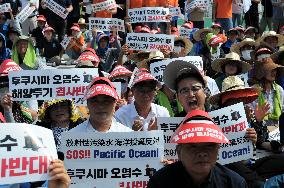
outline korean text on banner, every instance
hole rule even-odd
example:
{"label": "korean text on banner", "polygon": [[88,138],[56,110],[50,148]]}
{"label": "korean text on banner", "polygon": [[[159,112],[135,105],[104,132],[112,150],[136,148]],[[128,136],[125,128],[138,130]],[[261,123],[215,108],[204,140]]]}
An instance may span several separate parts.
{"label": "korean text on banner", "polygon": [[203,62],[201,57],[199,56],[188,56],[184,57],[176,58],[160,61],[150,64],[150,70],[152,75],[155,76],[156,79],[163,84],[163,72],[168,64],[173,61],[180,60],[185,61],[194,65],[201,71],[203,71]]}
{"label": "korean text on banner", "polygon": [[174,45],[174,35],[157,34],[153,35],[154,34],[140,33],[129,33],[127,34],[126,43],[128,44],[128,48],[132,50],[154,51],[155,51],[163,49],[166,49],[170,51],[173,51]]}
{"label": "korean text on banner", "polygon": [[180,27],[180,32],[179,30],[180,36],[185,36],[183,37],[189,38],[191,33],[192,33],[192,29],[188,29],[183,27]]}
{"label": "korean text on banner", "polygon": [[[221,164],[227,164],[240,161],[242,160],[246,160],[253,157],[253,149],[252,142],[246,139],[245,136],[248,125],[244,108],[243,103],[238,103],[238,104],[223,108],[215,111],[209,112],[209,114],[217,125],[219,125],[226,137],[230,140],[230,144],[221,144],[219,151],[219,158],[218,162]],[[165,158],[170,159],[176,159],[175,145],[170,143],[169,144],[170,135],[172,135],[175,130],[174,129],[177,125],[183,119],[175,118],[157,118],[159,129],[164,131],[165,147]]]}
{"label": "korean text on banner", "polygon": [[19,23],[23,23],[32,13],[35,9],[35,6],[30,6],[30,3],[28,3],[26,7],[23,7],[25,8],[21,10],[21,12],[16,15],[16,20],[20,21],[19,22]]}
{"label": "korean text on banner", "polygon": [[207,8],[210,2],[210,0],[194,0],[190,2],[187,8],[190,10],[196,7],[197,7],[204,10]]}
{"label": "korean text on banner", "polygon": [[163,166],[160,161],[163,157],[164,153],[164,147],[162,131],[149,131],[147,132],[130,132],[108,133],[77,133],[67,132],[62,135],[62,142],[60,150],[64,153],[65,159],[64,161],[69,175],[72,179],[72,183],[84,183],[87,181],[104,181],[106,185],[114,179],[121,182],[130,181],[144,181],[146,176],[147,180],[155,172]]}
{"label": "korean text on banner", "polygon": [[5,3],[1,5],[0,6],[0,12],[3,12],[1,13],[5,12],[9,12],[10,8],[11,8],[10,3]]}
{"label": "korean text on banner", "polygon": [[71,37],[68,37],[66,34],[63,39],[60,44],[61,44],[61,45],[64,49],[65,51],[67,47],[71,40]]}
{"label": "korean text on banner", "polygon": [[97,30],[106,31],[112,31],[114,29],[118,31],[125,32],[124,20],[122,20],[115,18],[103,18],[89,17],[89,30],[93,30],[91,29],[96,28]]}
{"label": "korean text on banner", "polygon": [[48,10],[49,9],[56,14],[62,18],[65,19],[67,18],[68,12],[67,13],[66,8],[63,7],[56,2],[52,0],[45,0]]}
{"label": "korean text on banner", "polygon": [[83,98],[87,87],[91,82],[93,78],[98,76],[98,69],[94,68],[92,69],[84,68],[81,69],[57,69],[35,70],[27,70],[16,72],[9,72],[9,91],[12,94],[13,100],[17,101],[40,100],[46,100],[64,98]]}
{"label": "korean text on banner", "polygon": [[93,4],[92,5],[92,10],[93,12],[97,12],[99,11],[112,9],[117,7],[117,5],[115,1],[116,0],[107,0],[99,3]]}
{"label": "korean text on banner", "polygon": [[37,181],[41,181],[49,179],[48,172],[48,167],[52,159],[57,159],[57,153],[52,131],[48,129],[41,127],[33,125],[25,124],[16,124],[1,124],[0,129],[1,134],[0,139],[0,185],[7,184],[11,184]]}
{"label": "korean text on banner", "polygon": [[184,19],[184,16],[181,12],[180,7],[172,7],[174,8],[169,8],[169,13],[172,17],[176,17],[175,16],[182,18],[180,19]]}
{"label": "korean text on banner", "polygon": [[130,19],[130,23],[134,23],[149,22],[168,22],[170,21],[166,19],[167,15],[169,15],[169,8],[157,7],[142,7],[144,8],[139,8],[129,9],[128,11],[128,15]]}

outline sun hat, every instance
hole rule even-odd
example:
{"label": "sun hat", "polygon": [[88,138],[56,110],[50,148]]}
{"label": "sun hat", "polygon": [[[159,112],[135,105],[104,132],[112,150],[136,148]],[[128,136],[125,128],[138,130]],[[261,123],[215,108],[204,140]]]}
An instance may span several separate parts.
{"label": "sun hat", "polygon": [[247,45],[257,47],[258,45],[259,44],[252,39],[250,38],[245,38],[244,40],[238,43],[232,45],[230,49],[232,53],[233,52],[234,52],[238,54],[241,54],[241,51],[240,50],[242,47]]}
{"label": "sun hat", "polygon": [[209,116],[207,112],[200,110],[194,110],[187,114],[187,115],[174,133],[171,138],[170,143],[180,144],[193,143],[202,143],[206,142],[215,143],[229,143],[229,141],[225,136],[219,126],[215,124],[211,117]]}
{"label": "sun hat", "polygon": [[158,81],[154,76],[147,72],[143,72],[145,71],[141,72],[140,72],[136,74],[133,80],[131,87],[132,88],[137,84],[142,82],[149,81],[154,81],[156,83],[156,87],[158,85]]}
{"label": "sun hat", "polygon": [[249,71],[251,69],[251,65],[245,62],[240,60],[240,56],[236,53],[235,52],[231,52],[227,54],[226,54],[225,58],[220,58],[213,61],[211,65],[212,69],[217,72],[223,73],[222,67],[227,63],[230,62],[236,62],[237,65],[240,65],[241,69],[241,73],[245,73]]}
{"label": "sun hat", "polygon": [[176,90],[176,82],[177,78],[184,74],[192,75],[192,77],[195,77],[202,82],[203,86],[207,85],[206,84],[206,82],[203,77],[199,69],[194,65],[189,62],[184,61],[180,60],[174,60],[167,65],[166,68],[163,73],[163,78],[164,84],[168,87],[173,90]]}
{"label": "sun hat", "polygon": [[282,46],[280,45],[284,44],[284,36],[276,33],[275,31],[267,31],[263,33],[261,37],[256,40],[258,43],[263,42],[264,42],[264,40],[268,37],[276,37],[278,38],[278,42],[277,46]]}
{"label": "sun hat", "polygon": [[195,32],[194,31],[193,38],[195,41],[200,41],[201,39],[201,34],[205,32],[210,33],[211,32],[212,34],[213,30],[212,28],[202,28],[204,29],[200,29]]}
{"label": "sun hat", "polygon": [[268,72],[273,70],[277,68],[283,68],[283,66],[281,65],[279,65],[273,62],[274,61],[270,58],[265,58],[264,60],[260,62],[256,62],[254,66],[254,77],[258,80],[259,80],[263,79]]}
{"label": "sun hat", "polygon": [[226,78],[225,78],[222,83],[222,88],[221,92],[215,95],[211,96],[209,100],[211,104],[222,104],[227,100],[233,98],[242,98],[242,99],[245,104],[253,102],[256,98],[257,99],[260,89],[259,88],[245,87],[245,84],[242,79],[237,76],[230,76]]}
{"label": "sun hat", "polygon": [[185,54],[188,54],[191,50],[193,46],[192,42],[187,38],[183,36],[177,36],[179,37],[175,37],[174,42],[175,43],[179,41],[182,41],[185,45]]}

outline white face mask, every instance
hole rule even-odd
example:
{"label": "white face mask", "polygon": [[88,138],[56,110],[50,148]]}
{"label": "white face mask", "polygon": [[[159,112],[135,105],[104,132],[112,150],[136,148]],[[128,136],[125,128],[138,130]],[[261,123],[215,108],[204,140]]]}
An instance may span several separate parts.
{"label": "white face mask", "polygon": [[269,58],[270,56],[270,54],[262,54],[258,56],[257,55],[257,60],[260,61],[261,61],[266,58]]}
{"label": "white face mask", "polygon": [[179,53],[181,52],[181,47],[179,46],[174,46],[174,52]]}
{"label": "white face mask", "polygon": [[246,60],[251,60],[251,52],[254,50],[243,50],[245,51],[241,51],[242,57]]}

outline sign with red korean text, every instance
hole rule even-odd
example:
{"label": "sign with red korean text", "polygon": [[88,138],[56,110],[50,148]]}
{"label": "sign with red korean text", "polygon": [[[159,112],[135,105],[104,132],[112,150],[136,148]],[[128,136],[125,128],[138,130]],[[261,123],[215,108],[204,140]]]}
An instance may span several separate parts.
{"label": "sign with red korean text", "polygon": [[93,30],[93,28],[96,28],[97,30],[106,31],[112,31],[114,29],[118,31],[125,32],[124,20],[122,20],[115,18],[105,18],[89,17],[89,30]]}
{"label": "sign with red korean text", "polygon": [[69,175],[71,177],[72,183],[79,183],[94,182],[94,186],[97,181],[104,181],[106,187],[109,181],[117,180],[118,182],[147,181],[152,174],[162,167],[161,159],[163,158],[164,152],[164,147],[162,131],[150,131],[144,132],[140,132],[131,132],[89,133],[67,132],[62,134],[62,142],[60,150],[64,153],[65,159],[64,161]]}
{"label": "sign with red korean text", "polygon": [[93,4],[92,5],[92,10],[93,12],[97,12],[99,11],[112,9],[118,7],[115,1],[116,0],[107,0],[99,3]]}
{"label": "sign with red korean text", "polygon": [[155,51],[163,49],[166,49],[170,51],[173,51],[174,45],[174,35],[157,34],[153,35],[154,34],[140,33],[127,33],[126,42],[128,44],[128,48],[131,50],[136,50],[151,51]]}
{"label": "sign with red korean text", "polygon": [[40,100],[48,100],[58,98],[83,98],[87,87],[94,77],[98,76],[98,69],[94,68],[91,69],[87,68],[82,68],[80,69],[57,69],[35,70],[25,70],[17,72],[9,72],[9,92],[12,94],[13,100],[17,101]]}
{"label": "sign with red korean text", "polygon": [[30,3],[28,3],[27,6],[22,9],[21,12],[19,12],[16,16],[16,20],[20,21],[19,22],[19,23],[23,23],[33,12],[35,10],[35,6],[30,6]]}
{"label": "sign with red korean text", "polygon": [[[244,138],[248,125],[244,108],[242,103],[238,103],[238,104],[223,108],[215,111],[209,112],[210,116],[216,124],[220,126],[225,136],[230,140],[230,144],[221,144],[219,151],[219,158],[218,162],[222,164],[227,164],[244,160],[251,158],[253,155],[253,147],[252,142]],[[159,130],[163,130],[164,134],[165,146],[165,158],[170,159],[177,159],[175,148],[175,144],[169,143],[170,137],[175,131],[175,127],[177,127],[183,118],[157,118]]]}
{"label": "sign with red korean text", "polygon": [[139,8],[129,9],[128,11],[128,15],[130,19],[130,23],[135,23],[152,22],[168,22],[170,21],[166,19],[167,15],[169,15],[169,8],[157,7],[142,7],[144,8]]}
{"label": "sign with red korean text", "polygon": [[151,73],[159,82],[163,84],[163,73],[167,65],[171,62],[177,60],[185,61],[194,65],[199,69],[197,70],[203,71],[203,62],[201,57],[199,56],[185,56],[187,57],[173,58],[169,59],[160,61],[153,63],[150,64],[150,69]]}
{"label": "sign with red korean text", "polygon": [[8,124],[1,124],[0,129],[1,134],[0,139],[0,185],[7,184],[11,184],[37,181],[41,181],[49,179],[48,172],[48,167],[52,159],[57,159],[57,153],[52,131],[52,130],[37,126],[28,124],[22,124],[10,123]]}
{"label": "sign with red korean text", "polygon": [[189,29],[184,27],[180,27],[179,34],[180,32],[180,36],[185,36],[183,37],[189,38],[191,33],[192,33],[192,29]]}

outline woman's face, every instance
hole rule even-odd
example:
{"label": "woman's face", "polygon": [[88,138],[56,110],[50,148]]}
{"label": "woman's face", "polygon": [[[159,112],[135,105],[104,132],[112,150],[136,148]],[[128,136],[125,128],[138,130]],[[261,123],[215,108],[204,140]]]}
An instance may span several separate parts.
{"label": "woman's face", "polygon": [[225,65],[225,73],[230,76],[238,74],[237,73],[237,69],[238,71],[237,66],[236,64],[229,63]]}
{"label": "woman's face", "polygon": [[69,102],[65,101],[66,102],[62,102],[52,105],[54,106],[51,106],[49,111],[50,115],[50,118],[52,122],[59,122],[57,123],[69,121],[71,116],[70,111],[70,106]]}
{"label": "woman's face", "polygon": [[267,71],[267,74],[265,75],[265,79],[268,81],[272,82],[276,80],[277,73],[277,69],[274,69],[270,71]]}
{"label": "woman's face", "polygon": [[44,35],[47,40],[51,40],[52,36],[52,31],[46,31],[44,34]]}

